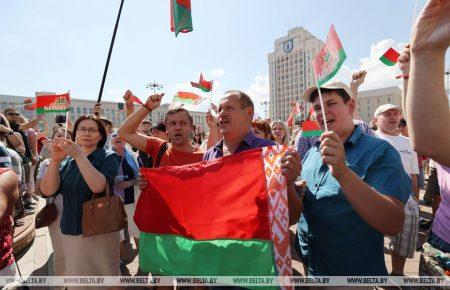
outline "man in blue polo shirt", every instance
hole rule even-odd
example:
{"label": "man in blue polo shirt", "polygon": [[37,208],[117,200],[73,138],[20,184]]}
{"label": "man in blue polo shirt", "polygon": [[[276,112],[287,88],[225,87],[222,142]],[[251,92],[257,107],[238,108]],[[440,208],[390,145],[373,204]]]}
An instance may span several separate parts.
{"label": "man in blue polo shirt", "polygon": [[[313,276],[328,275],[332,276],[351,275],[387,275],[383,251],[383,234],[394,235],[401,230],[404,218],[404,204],[407,200],[411,189],[411,183],[404,172],[398,152],[388,142],[364,134],[359,127],[354,125],[352,117],[356,102],[350,98],[350,90],[345,84],[338,82],[321,87],[324,110],[329,131],[323,133],[320,139],[306,154],[302,162],[302,179],[306,181],[307,186],[303,202],[303,210],[298,227],[298,243],[302,260],[308,269],[308,274]],[[319,124],[324,131],[322,110],[316,87],[311,87],[304,95],[305,100],[312,103]]]}
{"label": "man in blue polo shirt", "polygon": [[[226,92],[220,101],[218,120],[219,128],[223,136],[222,140],[212,147],[204,154],[203,159],[207,161],[257,148],[276,145],[273,141],[256,137],[251,131],[252,121],[254,113],[254,106],[250,97],[241,91],[237,90],[231,90]],[[290,224],[295,224],[299,217],[299,213],[302,207],[300,198],[298,197],[294,183],[300,173],[301,168],[300,157],[298,153],[290,150],[286,152],[284,156],[281,160],[281,173],[286,176],[288,185],[288,194],[289,220]]]}

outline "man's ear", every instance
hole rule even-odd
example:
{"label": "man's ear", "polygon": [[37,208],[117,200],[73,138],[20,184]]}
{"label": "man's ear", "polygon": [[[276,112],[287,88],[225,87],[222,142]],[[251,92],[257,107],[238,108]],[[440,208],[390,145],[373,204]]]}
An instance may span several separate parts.
{"label": "man's ear", "polygon": [[347,101],[347,104],[349,108],[349,110],[352,116],[353,116],[356,106],[355,100],[353,99],[351,99]]}
{"label": "man's ear", "polygon": [[247,107],[246,109],[248,117],[249,117],[250,121],[254,120],[253,119],[254,113],[254,108],[252,107]]}

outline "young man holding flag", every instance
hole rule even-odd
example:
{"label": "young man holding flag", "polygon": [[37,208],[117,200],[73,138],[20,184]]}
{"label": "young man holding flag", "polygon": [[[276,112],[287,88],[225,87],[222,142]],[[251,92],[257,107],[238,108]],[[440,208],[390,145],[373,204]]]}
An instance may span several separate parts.
{"label": "young man holding flag", "polygon": [[[366,275],[387,275],[383,252],[384,242],[384,234],[394,235],[400,231],[403,223],[404,215],[403,207],[409,195],[411,184],[404,172],[398,152],[388,142],[364,134],[353,122],[353,114],[356,102],[350,98],[348,87],[341,83],[335,83],[321,88],[323,109],[319,100],[317,87],[308,88],[303,98],[313,105],[317,121],[323,131],[325,118],[329,129],[321,135],[320,140],[307,153],[302,162],[302,179],[306,181],[307,187],[303,201],[304,207],[298,226],[298,244],[302,260],[308,269],[308,274],[314,276],[328,275],[333,276]],[[326,119],[321,113],[325,111]]]}

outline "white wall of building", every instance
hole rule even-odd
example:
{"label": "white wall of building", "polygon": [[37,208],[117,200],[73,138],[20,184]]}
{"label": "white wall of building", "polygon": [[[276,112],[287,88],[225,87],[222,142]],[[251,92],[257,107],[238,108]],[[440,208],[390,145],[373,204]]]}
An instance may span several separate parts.
{"label": "white wall of building", "polygon": [[286,121],[292,109],[290,103],[297,102],[303,105],[303,116],[307,114],[308,106],[302,101],[301,97],[306,89],[315,84],[315,80],[312,65],[312,61],[314,57],[320,49],[323,42],[302,27],[298,27],[290,30],[287,35],[276,40],[274,46],[274,51],[268,55],[269,69],[270,102],[269,113],[270,119],[275,120],[280,119]]}

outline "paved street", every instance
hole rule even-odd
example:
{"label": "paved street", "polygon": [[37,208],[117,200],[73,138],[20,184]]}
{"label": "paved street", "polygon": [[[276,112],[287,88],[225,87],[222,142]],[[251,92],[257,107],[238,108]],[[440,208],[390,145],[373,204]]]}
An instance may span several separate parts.
{"label": "paved street", "polygon": [[[53,265],[52,258],[53,251],[51,241],[49,234],[48,228],[36,229],[36,236],[34,242],[32,243],[23,251],[17,257],[20,270],[23,276],[28,276],[53,275]],[[123,275],[136,275],[138,268],[138,257],[136,247],[133,241],[126,246],[127,262],[127,272]],[[405,267],[405,274],[411,276],[418,276],[418,271],[420,254],[417,251],[413,259],[407,259]],[[295,252],[293,252],[293,260],[294,273],[298,273],[304,276],[304,270]],[[391,271],[391,257],[387,254],[387,247],[389,242],[389,238],[385,238],[385,258],[388,271]],[[421,215],[427,218],[431,218],[431,207],[427,206],[421,205]],[[419,243],[422,244],[425,238],[425,233],[419,233]],[[39,208],[42,208],[44,204],[44,200],[40,198]],[[295,230],[295,225],[290,229]],[[292,238],[295,236],[292,233]],[[423,193],[421,190],[421,197]]]}

